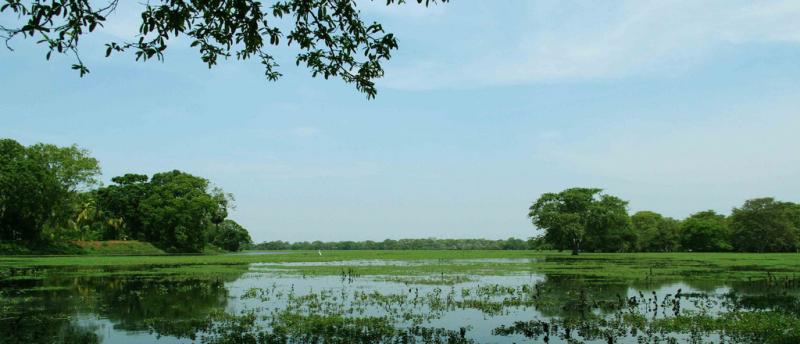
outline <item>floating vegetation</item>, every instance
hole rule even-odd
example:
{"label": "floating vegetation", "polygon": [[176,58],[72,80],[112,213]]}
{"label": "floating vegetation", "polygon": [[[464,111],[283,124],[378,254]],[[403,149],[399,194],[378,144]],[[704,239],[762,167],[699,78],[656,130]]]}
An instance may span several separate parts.
{"label": "floating vegetation", "polygon": [[267,326],[260,326],[256,315],[252,313],[238,316],[226,316],[215,324],[201,342],[212,344],[273,343],[410,343],[475,343],[465,337],[466,329],[457,331],[440,328],[417,326],[398,329],[390,319],[383,317],[345,317],[338,315],[304,315],[288,312],[284,312],[274,316]]}
{"label": "floating vegetation", "polygon": [[467,276],[459,275],[447,275],[442,273],[438,276],[382,276],[375,279],[379,281],[401,283],[407,285],[452,285],[474,281],[474,279]]}
{"label": "floating vegetation", "polygon": [[[500,273],[495,275],[465,273],[461,268],[475,269],[474,262],[460,261],[448,270],[443,259],[430,260],[431,266],[371,263],[367,266],[329,265],[323,271],[312,265],[277,271],[217,264],[180,266],[157,265],[144,268],[92,266],[66,268],[60,273],[52,269],[32,267],[12,268],[0,281],[0,343],[53,342],[57,343],[114,342],[123,336],[137,342],[152,342],[164,337],[175,343],[507,343],[534,342],[559,343],[800,343],[800,283],[794,275],[768,272],[732,281],[663,277],[657,268],[643,270],[642,274],[628,279],[581,273],[572,259],[557,273]],[[397,266],[417,270],[410,275],[395,274]],[[375,274],[385,268],[393,273]],[[207,273],[197,273],[207,267]]]}
{"label": "floating vegetation", "polygon": [[[671,292],[664,290],[647,292],[626,290],[626,294],[612,293],[614,285],[598,286],[584,283],[578,278],[556,278],[532,284],[508,285],[492,283],[481,283],[460,287],[449,286],[411,287],[398,292],[387,293],[343,287],[298,294],[294,285],[286,292],[275,284],[267,288],[250,288],[241,296],[246,299],[254,299],[262,303],[237,322],[238,331],[250,332],[251,338],[260,338],[256,343],[291,342],[346,342],[345,338],[367,338],[367,342],[405,343],[428,342],[444,343],[476,341],[468,323],[452,324],[448,327],[435,328],[430,326],[450,314],[459,314],[470,310],[479,312],[488,318],[511,315],[520,318],[533,315],[534,320],[520,320],[493,328],[490,335],[495,337],[526,338],[546,343],[555,342],[579,343],[586,342],[618,343],[624,340],[652,343],[705,343],[709,338],[732,343],[795,343],[800,337],[800,319],[797,312],[798,298],[791,293],[797,290],[775,285],[776,295],[740,295],[733,291],[722,293],[687,292],[680,287]],[[226,329],[222,335],[210,338],[227,338],[232,332]],[[420,333],[434,333],[434,337],[422,337]],[[244,320],[250,321],[249,326],[241,327]],[[273,309],[268,305],[281,305]]]}

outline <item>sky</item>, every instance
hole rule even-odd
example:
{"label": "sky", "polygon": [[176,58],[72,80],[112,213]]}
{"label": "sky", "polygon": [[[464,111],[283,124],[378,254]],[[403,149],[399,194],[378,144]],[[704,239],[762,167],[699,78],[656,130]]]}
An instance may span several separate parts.
{"label": "sky", "polygon": [[43,48],[23,39],[10,42],[15,51],[0,49],[0,135],[27,144],[40,142],[82,146],[101,162],[105,185],[114,175],[181,170],[204,177],[236,197],[236,208],[229,216],[247,228],[256,242],[275,240],[374,240],[429,237],[448,238],[526,238],[537,234],[526,215],[528,206],[542,194],[572,187],[598,187],[629,202],[629,211],[652,210],[678,219],[709,208],[726,214],[747,199],[768,196],[800,203],[800,13],[800,1],[502,1],[454,0],[427,8],[414,4],[386,7],[384,2],[359,2],[363,19],[379,21],[398,37],[400,48],[385,65],[387,75],[378,82],[379,95],[372,101],[341,80],[314,79],[293,61],[294,49],[282,46],[274,50],[284,77],[277,82],[267,82],[257,61],[228,60],[209,70],[186,42],[172,42],[164,62],[135,62],[132,54],[104,57],[104,43],[136,34],[138,2],[123,2],[104,30],[82,41],[82,56],[92,73],[81,79],[70,67],[72,59],[59,56],[45,62]]}

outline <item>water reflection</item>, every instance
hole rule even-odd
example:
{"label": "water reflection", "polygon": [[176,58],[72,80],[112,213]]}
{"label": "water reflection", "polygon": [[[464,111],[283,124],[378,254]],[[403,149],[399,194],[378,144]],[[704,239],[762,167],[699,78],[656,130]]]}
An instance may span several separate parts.
{"label": "water reflection", "polygon": [[225,284],[239,277],[227,275],[223,278],[192,279],[178,276],[144,276],[136,275],[93,277],[60,277],[56,275],[42,280],[27,280],[5,283],[2,290],[4,303],[0,325],[0,343],[29,343],[46,342],[83,343],[100,342],[100,325],[112,324],[111,332],[132,333],[147,333],[157,337],[169,337],[195,339],[197,333],[207,327],[211,314],[223,311],[228,306],[229,294]]}
{"label": "water reflection", "polygon": [[446,285],[393,281],[385,276],[352,277],[281,274],[264,270],[262,265],[248,270],[236,270],[222,275],[199,278],[192,274],[152,275],[146,271],[93,275],[97,271],[87,270],[85,275],[72,271],[68,274],[47,273],[43,279],[17,279],[0,281],[0,343],[111,343],[132,342],[187,343],[202,340],[206,342],[285,342],[291,337],[331,343],[354,338],[396,342],[485,342],[504,343],[546,340],[550,343],[607,342],[637,342],[641,337],[655,335],[647,322],[664,321],[659,335],[680,342],[692,342],[693,334],[701,340],[716,340],[718,333],[673,333],[675,324],[669,323],[679,315],[703,314],[714,316],[737,310],[774,311],[797,318],[800,314],[800,285],[792,279],[771,279],[724,284],[718,281],[624,281],[574,275],[546,275],[534,274],[479,277]]}

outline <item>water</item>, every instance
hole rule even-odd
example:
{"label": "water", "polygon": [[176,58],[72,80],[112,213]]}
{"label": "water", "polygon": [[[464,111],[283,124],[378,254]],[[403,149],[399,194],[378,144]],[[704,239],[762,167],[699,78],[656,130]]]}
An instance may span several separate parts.
{"label": "water", "polygon": [[[675,317],[674,301],[678,300],[681,314],[721,315],[737,307],[770,310],[797,302],[797,288],[769,289],[759,282],[728,285],[720,283],[677,280],[657,283],[616,281],[567,275],[526,274],[473,276],[469,280],[454,282],[449,279],[437,284],[436,279],[444,276],[424,276],[425,284],[414,283],[421,276],[355,276],[347,272],[339,276],[312,276],[268,270],[270,266],[297,267],[320,266],[380,266],[438,263],[442,261],[395,261],[363,260],[344,262],[266,264],[254,264],[247,269],[199,279],[190,275],[154,275],[139,271],[109,275],[94,275],[74,270],[61,274],[52,271],[43,278],[17,279],[0,282],[0,343],[66,342],[71,343],[191,343],[203,340],[212,342],[219,338],[226,315],[254,315],[253,324],[241,328],[268,332],[283,325],[302,331],[302,323],[286,314],[324,317],[373,318],[390,324],[389,332],[417,327],[440,330],[441,337],[468,339],[480,343],[516,343],[544,340],[539,327],[548,322],[563,324],[576,323],[570,338],[589,343],[607,343],[609,339],[589,332],[615,329],[607,320],[626,314],[640,315],[649,320]],[[630,335],[631,327],[613,338],[616,343],[636,343],[638,335]],[[560,329],[547,337],[550,343],[569,343]],[[693,340],[689,333],[667,335],[679,342]],[[718,334],[708,333],[701,339],[713,342],[719,341]],[[578,330],[587,324],[597,327],[579,336]],[[466,264],[488,260],[453,260],[451,264]],[[521,262],[517,260],[491,260],[497,264]]]}

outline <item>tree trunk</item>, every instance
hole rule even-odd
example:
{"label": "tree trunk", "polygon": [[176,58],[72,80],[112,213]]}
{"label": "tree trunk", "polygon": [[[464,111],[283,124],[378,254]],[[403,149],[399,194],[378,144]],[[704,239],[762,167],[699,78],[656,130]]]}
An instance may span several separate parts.
{"label": "tree trunk", "polygon": [[576,239],[573,239],[573,244],[572,251],[571,255],[576,256],[580,253],[579,252],[580,241]]}

